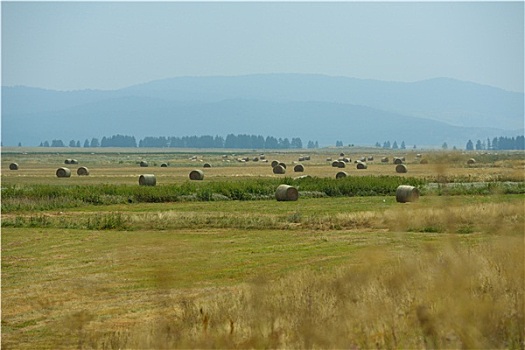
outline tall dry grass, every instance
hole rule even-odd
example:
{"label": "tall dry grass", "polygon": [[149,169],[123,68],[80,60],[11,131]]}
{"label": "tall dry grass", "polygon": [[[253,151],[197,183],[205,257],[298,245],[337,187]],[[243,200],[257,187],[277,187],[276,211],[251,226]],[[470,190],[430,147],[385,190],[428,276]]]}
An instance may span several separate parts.
{"label": "tall dry grass", "polygon": [[66,318],[65,336],[56,346],[101,349],[129,348],[133,349],[216,348],[242,349],[253,348],[340,348],[359,349],[382,348],[490,348],[523,349],[525,345],[523,238],[506,236],[474,246],[451,243],[445,246],[430,245],[415,254],[369,251],[364,264],[343,266],[329,271],[306,269],[275,280],[269,280],[264,277],[233,288],[211,290],[198,296],[179,296],[162,287],[163,274],[159,274],[159,293],[157,310],[132,325],[114,326],[108,330],[94,323],[88,311],[75,312]]}

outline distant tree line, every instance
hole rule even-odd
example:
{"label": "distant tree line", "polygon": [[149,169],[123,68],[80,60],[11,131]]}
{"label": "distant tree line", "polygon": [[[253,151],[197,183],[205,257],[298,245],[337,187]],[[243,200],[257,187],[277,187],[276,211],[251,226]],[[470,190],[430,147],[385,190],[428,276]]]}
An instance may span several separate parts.
{"label": "distant tree line", "polygon": [[[110,137],[103,137],[100,142],[96,137],[90,140],[86,139],[83,144],[83,148],[96,147],[125,147],[156,148],[220,148],[243,149],[303,149],[303,144],[301,138],[278,138],[270,136],[264,137],[260,135],[254,135],[240,134],[238,135],[230,134],[225,137],[219,136],[212,136],[208,135],[200,136],[168,137],[163,136],[159,137],[146,137],[137,143],[135,137],[122,135],[114,135]],[[40,144],[40,147],[66,147],[66,144],[61,140],[52,140],[51,142],[45,141]],[[307,148],[311,149],[319,147],[318,141],[308,141]],[[81,147],[80,141],[71,140],[68,147]]]}
{"label": "distant tree line", "polygon": [[520,136],[512,137],[493,137],[492,141],[488,138],[482,141],[478,139],[475,144],[469,139],[466,145],[466,150],[525,150],[525,139],[523,135]]}
{"label": "distant tree line", "polygon": [[[389,141],[385,141],[382,145],[380,142],[376,142],[375,146],[378,148],[391,149],[406,149],[406,146],[405,141],[402,141],[400,145],[398,145],[397,141],[395,141],[392,143]],[[414,144],[414,148],[416,148],[416,147]]]}

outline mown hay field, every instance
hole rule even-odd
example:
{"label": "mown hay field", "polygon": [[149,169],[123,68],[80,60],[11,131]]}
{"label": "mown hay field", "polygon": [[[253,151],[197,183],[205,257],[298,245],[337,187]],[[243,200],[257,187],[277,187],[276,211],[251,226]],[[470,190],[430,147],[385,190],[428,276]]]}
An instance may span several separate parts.
{"label": "mown hay field", "polygon": [[[351,159],[374,154],[366,170],[356,170],[354,162],[344,169],[350,176],[338,181],[327,157],[337,158],[340,150],[319,150],[304,162],[305,172],[293,174],[293,164],[301,154],[292,152],[266,153],[266,158],[290,164],[285,175],[274,175],[269,163],[235,160],[239,157],[260,155],[260,151],[234,155],[209,152],[152,152],[148,154],[119,151],[61,154],[3,149],[2,162],[2,349],[38,349],[305,348],[525,348],[524,264],[525,200],[523,188],[525,165],[523,153],[473,154],[433,152],[421,156],[430,162],[420,165],[415,153],[406,153],[407,174],[396,174],[392,158],[398,154],[370,150],[344,151]],[[299,183],[298,201],[277,201],[268,194],[280,182],[294,184],[293,176],[309,175],[313,178]],[[397,203],[391,189],[405,180],[423,188],[418,202]],[[428,183],[488,183],[481,190],[469,187],[453,191],[423,189]],[[155,174],[158,185],[139,189],[140,174]],[[65,166],[72,170],[71,178],[56,178],[55,169]],[[189,181],[190,170],[201,169],[206,174],[202,181]],[[88,176],[76,176],[77,166],[86,166],[90,172]],[[160,198],[174,187],[186,191]],[[382,188],[356,192],[355,185]],[[64,159],[77,158],[79,165],[64,165]],[[381,165],[380,156],[390,156],[390,163]],[[508,189],[497,184],[509,181],[516,185]],[[238,191],[252,191],[258,196],[246,197]],[[19,164],[19,170],[8,170],[11,162]],[[475,157],[476,165],[466,166],[467,159]],[[148,160],[148,168],[139,167],[140,160]],[[206,161],[212,168],[201,167]],[[222,196],[212,196],[223,189]]]}

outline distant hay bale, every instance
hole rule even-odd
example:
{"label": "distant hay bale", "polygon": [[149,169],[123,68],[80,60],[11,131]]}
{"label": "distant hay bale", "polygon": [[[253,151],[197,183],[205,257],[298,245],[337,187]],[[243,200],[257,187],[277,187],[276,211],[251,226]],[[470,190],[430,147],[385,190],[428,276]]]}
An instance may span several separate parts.
{"label": "distant hay bale", "polygon": [[395,169],[397,173],[407,173],[407,168],[405,164],[398,164]]}
{"label": "distant hay bale", "polygon": [[278,160],[273,160],[271,163],[272,168],[276,166],[280,163]]}
{"label": "distant hay bale", "polygon": [[339,162],[340,161],[336,160],[331,163],[332,167],[339,167]]}
{"label": "distant hay bale", "polygon": [[294,172],[304,172],[304,166],[302,164],[298,164],[294,166]]}
{"label": "distant hay bale", "polygon": [[419,190],[415,187],[407,185],[400,185],[396,190],[396,201],[400,203],[413,202],[418,200],[419,198]]}
{"label": "distant hay bale", "polygon": [[394,157],[394,164],[401,164],[403,163],[403,159],[401,158],[396,157],[395,159]]}
{"label": "distant hay bale", "polygon": [[283,162],[279,162],[278,166],[279,165],[282,166],[285,170],[287,167],[285,163]]}
{"label": "distant hay bale", "polygon": [[67,165],[72,164],[71,161],[72,163],[72,159],[66,159],[64,162],[64,164],[69,164]]}
{"label": "distant hay bale", "polygon": [[471,159],[468,159],[467,163],[468,165],[472,165],[476,163],[476,160],[473,158],[469,158]]}
{"label": "distant hay bale", "polygon": [[89,175],[89,169],[86,167],[79,167],[77,170],[77,175],[81,176],[85,176]]}
{"label": "distant hay bale", "polygon": [[16,163],[12,163],[9,165],[9,169],[12,170],[17,170],[19,169],[19,165]]}
{"label": "distant hay bale", "polygon": [[144,174],[139,176],[139,185],[144,186],[155,186],[156,184],[156,178],[154,174]]}
{"label": "distant hay bale", "polygon": [[343,161],[338,161],[337,167],[340,168],[344,168],[346,167],[346,163]]}
{"label": "distant hay bale", "polygon": [[205,168],[211,168],[211,164],[207,163],[206,163],[202,166]]}
{"label": "distant hay bale", "polygon": [[420,164],[428,164],[428,160],[426,159],[421,159],[420,162]]}
{"label": "distant hay bale", "polygon": [[338,155],[341,157],[344,157],[345,154],[342,152]]}
{"label": "distant hay bale", "polygon": [[277,187],[275,194],[275,198],[279,201],[297,201],[299,196],[298,190],[294,187],[289,185],[282,184]]}
{"label": "distant hay bale", "polygon": [[57,168],[56,175],[58,177],[70,177],[71,175],[71,170],[68,168],[62,167],[58,169]]}
{"label": "distant hay bale", "polygon": [[76,159],[71,159],[70,162],[71,160],[70,164],[78,164],[78,160]]}
{"label": "distant hay bale", "polygon": [[368,156],[367,159],[369,161],[373,161],[374,159],[374,157],[372,156]]}
{"label": "distant hay bale", "polygon": [[303,175],[299,176],[293,179],[296,180],[300,180],[310,178],[312,177],[309,175]]}
{"label": "distant hay bale", "polygon": [[387,157],[382,157],[381,160],[382,163],[388,163],[389,162],[389,158]]}
{"label": "distant hay bale", "polygon": [[350,163],[352,161],[350,160],[352,159],[345,157],[341,160],[346,163]]}
{"label": "distant hay bale", "polygon": [[336,174],[336,179],[339,179],[344,178],[348,176],[348,173],[343,171],[341,171]]}
{"label": "distant hay bale", "polygon": [[272,168],[274,174],[285,174],[286,172],[286,168],[279,164]]}
{"label": "distant hay bale", "polygon": [[358,162],[356,166],[356,168],[361,170],[363,169],[367,169],[367,164],[363,162]]}
{"label": "distant hay bale", "polygon": [[302,157],[302,156],[298,158],[298,161],[303,162],[301,161],[305,161],[305,157]]}
{"label": "distant hay bale", "polygon": [[167,163],[163,163],[159,166],[162,167],[168,167],[168,164]]}
{"label": "distant hay bale", "polygon": [[304,156],[305,161],[307,161],[311,160],[311,156],[307,155],[309,156]]}
{"label": "distant hay bale", "polygon": [[259,161],[259,157],[254,157],[252,160],[252,161],[257,162]]}
{"label": "distant hay bale", "polygon": [[141,161],[140,163],[140,167],[148,167],[149,165],[147,161]]}
{"label": "distant hay bale", "polygon": [[203,171],[196,169],[197,170],[192,170],[189,175],[190,180],[202,180],[204,179],[204,175]]}
{"label": "distant hay bale", "polygon": [[365,161],[366,163],[366,157],[361,157],[359,160],[359,161],[364,163]]}

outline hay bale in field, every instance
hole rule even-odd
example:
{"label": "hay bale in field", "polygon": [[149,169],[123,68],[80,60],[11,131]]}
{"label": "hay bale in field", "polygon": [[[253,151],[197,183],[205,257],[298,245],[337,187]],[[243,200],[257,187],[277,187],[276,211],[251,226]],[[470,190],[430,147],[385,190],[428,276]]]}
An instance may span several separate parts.
{"label": "hay bale in field", "polygon": [[332,167],[339,167],[339,162],[340,161],[336,160],[331,163]]}
{"label": "hay bale in field", "polygon": [[428,160],[426,159],[421,159],[420,162],[420,164],[428,164]]}
{"label": "hay bale in field", "polygon": [[368,156],[367,159],[369,161],[373,161],[374,159],[374,157],[372,156]]}
{"label": "hay bale in field", "polygon": [[298,164],[294,166],[294,172],[304,172],[304,166],[302,164]]}
{"label": "hay bale in field", "polygon": [[303,162],[301,161],[305,161],[305,157],[302,156],[298,158],[298,161]]}
{"label": "hay bale in field", "polygon": [[254,162],[258,162],[259,161],[259,157],[253,157],[252,161]]}
{"label": "hay bale in field", "polygon": [[278,160],[274,160],[271,162],[271,166],[272,168],[276,166],[280,163]]}
{"label": "hay bale in field", "polygon": [[58,169],[57,168],[56,175],[58,177],[70,177],[71,175],[71,170],[68,168],[62,167]]}
{"label": "hay bale in field", "polygon": [[389,162],[389,158],[387,157],[382,157],[381,160],[382,163],[388,163]]}
{"label": "hay bale in field", "polygon": [[344,178],[348,176],[348,173],[347,173],[343,171],[339,172],[336,175],[336,179],[339,179]]}
{"label": "hay bale in field", "polygon": [[401,164],[403,163],[403,159],[401,158],[396,157],[393,162],[397,165],[397,164]]}
{"label": "hay bale in field", "polygon": [[345,154],[342,152],[338,155],[341,157],[344,157]]}
{"label": "hay bale in field", "polygon": [[9,169],[12,170],[17,170],[19,169],[19,165],[16,163],[12,163],[9,165]]}
{"label": "hay bale in field", "polygon": [[144,186],[155,186],[156,184],[156,178],[154,174],[144,174],[139,176],[139,185]]}
{"label": "hay bale in field", "polygon": [[190,180],[202,180],[204,179],[204,175],[203,171],[196,169],[197,170],[192,170],[189,175]]}
{"label": "hay bale in field", "polygon": [[346,167],[346,163],[343,161],[338,161],[337,166],[339,168],[344,168]]}
{"label": "hay bale in field", "polygon": [[282,184],[277,187],[275,194],[277,201],[297,201],[299,196],[298,190],[294,187],[289,185]]}
{"label": "hay bale in field", "polygon": [[211,164],[207,163],[206,163],[202,166],[205,168],[211,168]]}
{"label": "hay bale in field", "polygon": [[351,159],[346,157],[345,157],[341,160],[346,163],[351,163]]}
{"label": "hay bale in field", "polygon": [[79,163],[77,159],[71,159],[71,163],[69,164],[75,164],[75,165]]}
{"label": "hay bale in field", "polygon": [[272,168],[274,174],[285,174],[286,172],[286,168],[279,164]]}
{"label": "hay bale in field", "polygon": [[85,176],[89,175],[89,169],[86,167],[79,167],[77,170],[77,175],[81,176]]}
{"label": "hay bale in field", "polygon": [[168,164],[167,163],[163,163],[159,166],[162,167],[168,167]]}
{"label": "hay bale in field", "polygon": [[311,156],[307,155],[309,156],[304,156],[305,161],[307,161],[311,160]]}
{"label": "hay bale in field", "polygon": [[418,200],[419,198],[419,190],[415,187],[407,185],[400,185],[396,190],[396,201],[400,203],[413,202]]}
{"label": "hay bale in field", "polygon": [[471,159],[468,159],[467,163],[468,165],[472,165],[476,163],[476,160],[473,158],[469,158]]}
{"label": "hay bale in field", "polygon": [[140,163],[140,167],[148,167],[149,165],[147,161],[141,161]]}
{"label": "hay bale in field", "polygon": [[284,162],[280,162],[278,165],[282,166],[285,170],[287,167],[285,163]]}
{"label": "hay bale in field", "polygon": [[360,170],[367,169],[367,164],[363,162],[358,162],[356,166],[356,168]]}
{"label": "hay bale in field", "polygon": [[300,180],[310,178],[312,177],[309,175],[303,175],[299,176],[293,179],[296,180]]}
{"label": "hay bale in field", "polygon": [[361,157],[359,160],[359,161],[364,163],[365,161],[366,163],[366,157]]}
{"label": "hay bale in field", "polygon": [[398,164],[395,169],[397,173],[407,173],[407,168],[405,164]]}
{"label": "hay bale in field", "polygon": [[67,165],[71,164],[72,160],[73,159],[66,159],[64,162],[64,164],[68,164]]}

